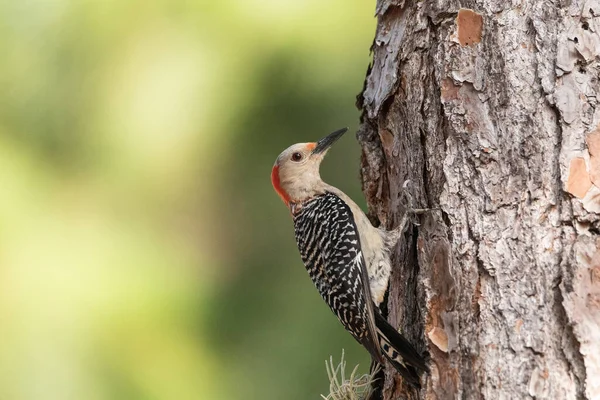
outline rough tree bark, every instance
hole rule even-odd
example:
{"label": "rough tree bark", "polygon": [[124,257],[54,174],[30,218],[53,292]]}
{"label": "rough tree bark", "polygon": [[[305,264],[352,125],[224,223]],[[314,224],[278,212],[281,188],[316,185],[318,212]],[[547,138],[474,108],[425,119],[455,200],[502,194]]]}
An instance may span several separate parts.
{"label": "rough tree bark", "polygon": [[[389,319],[421,349],[431,355],[431,371],[418,394],[401,384],[391,367],[385,370],[384,399],[414,398],[443,399],[600,398],[600,33],[600,0],[378,0],[377,7],[378,27],[372,49],[373,61],[357,104],[363,113],[358,138],[363,150],[362,165],[363,188],[373,221],[389,228],[394,227],[405,209],[404,191],[411,193],[415,207],[438,207],[407,233],[404,242],[398,246],[388,302]],[[407,179],[412,183],[405,191],[402,186]]]}

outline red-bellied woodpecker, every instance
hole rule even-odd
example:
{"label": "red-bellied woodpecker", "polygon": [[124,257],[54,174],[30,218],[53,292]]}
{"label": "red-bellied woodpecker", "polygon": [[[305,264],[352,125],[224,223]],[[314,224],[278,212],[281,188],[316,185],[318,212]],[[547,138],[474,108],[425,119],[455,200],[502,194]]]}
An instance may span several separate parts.
{"label": "red-bellied woodpecker", "polygon": [[288,148],[279,155],[272,170],[271,179],[274,188],[291,212],[294,222],[296,240],[302,260],[312,280],[322,297],[347,330],[361,344],[367,349],[375,361],[382,363],[386,357],[409,383],[419,387],[418,370],[426,371],[427,367],[422,357],[404,337],[386,321],[378,309],[387,289],[391,270],[390,251],[400,236],[403,228],[391,232],[373,227],[359,206],[340,190],[322,181],[319,171],[320,164],[331,145],[346,132],[346,128],[332,133],[316,143],[299,143]]}

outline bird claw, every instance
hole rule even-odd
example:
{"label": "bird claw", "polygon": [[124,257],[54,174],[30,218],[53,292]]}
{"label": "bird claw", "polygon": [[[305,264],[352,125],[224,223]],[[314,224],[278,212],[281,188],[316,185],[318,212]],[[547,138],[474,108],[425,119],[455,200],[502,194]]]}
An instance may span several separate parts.
{"label": "bird claw", "polygon": [[413,208],[414,202],[413,198],[408,188],[413,183],[409,179],[404,181],[402,187],[404,190],[403,194],[407,201],[406,212],[410,214],[416,215],[420,215],[424,214],[433,210],[439,209],[439,207],[427,208]]}
{"label": "bird claw", "polygon": [[437,207],[431,207],[433,208],[428,208],[416,209],[408,208],[406,211],[407,214],[412,214],[412,218],[410,218],[412,224],[416,226],[420,226],[421,225],[419,221],[416,218],[417,215],[423,215],[423,214],[431,212],[435,210],[439,210],[441,208]]}

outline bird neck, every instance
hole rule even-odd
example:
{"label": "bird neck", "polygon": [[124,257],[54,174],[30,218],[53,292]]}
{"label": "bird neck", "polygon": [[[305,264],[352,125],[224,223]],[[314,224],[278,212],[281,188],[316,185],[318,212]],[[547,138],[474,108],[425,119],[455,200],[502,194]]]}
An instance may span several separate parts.
{"label": "bird neck", "polygon": [[279,166],[275,165],[272,169],[271,178],[272,184],[276,192],[280,197],[285,204],[289,207],[290,201],[290,197],[288,193],[282,188],[280,179],[279,170]]}

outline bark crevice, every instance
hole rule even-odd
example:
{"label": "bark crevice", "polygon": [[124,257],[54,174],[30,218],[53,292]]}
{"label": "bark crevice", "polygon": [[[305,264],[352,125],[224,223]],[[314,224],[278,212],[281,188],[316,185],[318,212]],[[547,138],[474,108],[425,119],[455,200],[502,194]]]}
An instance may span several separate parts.
{"label": "bark crevice", "polygon": [[568,316],[563,304],[564,298],[561,290],[562,280],[562,272],[558,277],[558,281],[554,289],[554,294],[555,298],[554,307],[559,321],[564,327],[561,352],[566,364],[568,364],[571,371],[576,379],[576,394],[578,399],[585,399],[585,387],[586,375],[584,361],[580,351],[580,344],[575,335],[572,327],[568,320]]}

